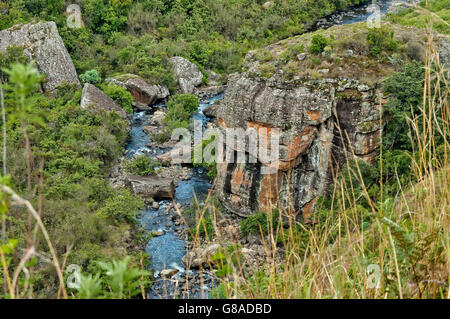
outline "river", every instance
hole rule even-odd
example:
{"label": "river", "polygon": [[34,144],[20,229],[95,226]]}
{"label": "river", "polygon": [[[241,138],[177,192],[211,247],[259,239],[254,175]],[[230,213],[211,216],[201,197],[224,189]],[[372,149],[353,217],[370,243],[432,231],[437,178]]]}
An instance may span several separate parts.
{"label": "river", "polygon": [[[170,207],[171,202],[166,200],[160,200],[158,209],[148,208],[141,212],[140,223],[149,233],[158,232],[162,234],[161,236],[153,236],[148,243],[146,250],[151,259],[151,268],[154,272],[155,281],[152,288],[148,294],[150,298],[208,298],[209,292],[214,285],[214,277],[207,272],[193,271],[186,271],[182,262],[182,258],[186,253],[187,244],[181,230],[184,225],[174,223],[174,211],[165,208]],[[128,156],[144,154],[153,158],[169,150],[156,147],[149,147],[150,139],[143,129],[148,123],[153,111],[140,111],[133,114],[133,124],[130,141],[126,148]],[[190,205],[196,193],[197,196],[207,193],[212,185],[202,168],[192,168],[192,178],[185,181],[179,181],[175,191],[175,201],[185,207]],[[371,13],[366,11],[370,3],[366,3],[352,8],[344,12],[338,12],[318,21],[312,29],[326,28],[336,25],[365,21]],[[198,111],[193,117],[198,120],[202,120],[205,126],[209,120],[202,112],[204,108],[223,98],[223,93],[201,102]],[[159,275],[163,269],[175,269],[179,272],[169,280],[162,279]],[[386,14],[394,1],[379,1],[380,15]],[[191,278],[193,284],[186,291],[183,287],[187,278]],[[165,107],[164,104],[154,105],[154,109],[158,107]]]}

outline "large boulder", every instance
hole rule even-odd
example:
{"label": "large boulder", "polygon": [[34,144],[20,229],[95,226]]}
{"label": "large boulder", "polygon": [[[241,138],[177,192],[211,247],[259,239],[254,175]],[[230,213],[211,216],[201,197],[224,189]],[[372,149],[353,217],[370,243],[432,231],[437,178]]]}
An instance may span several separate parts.
{"label": "large boulder", "polygon": [[210,105],[203,109],[202,113],[206,116],[211,118],[215,118],[217,117],[217,113],[219,108],[219,104],[215,103],[215,104]]}
{"label": "large boulder", "polygon": [[6,30],[0,31],[0,52],[4,52],[9,46],[23,46],[24,52],[30,59],[34,60],[39,71],[47,76],[47,80],[43,85],[43,89],[50,92],[60,85],[65,84],[74,84],[80,87],[80,83],[76,71],[70,56],[58,32],[55,22],[41,22],[34,24],[28,24],[20,26],[15,26]]}
{"label": "large boulder", "polygon": [[108,96],[94,85],[86,83],[83,88],[82,93],[81,100],[80,104],[81,108],[85,109],[92,108],[98,110],[104,110],[109,112],[114,111],[121,115],[122,118],[128,120],[128,115],[124,109],[117,105],[113,99]]}
{"label": "large boulder", "polygon": [[115,101],[108,96],[102,91],[92,84],[86,83],[83,88],[81,98],[80,107],[84,109],[90,109],[95,111],[102,110],[109,112],[114,112],[118,113],[127,124],[127,130],[130,131],[131,129],[131,123],[128,115],[126,111],[116,104]]}
{"label": "large boulder", "polygon": [[156,176],[128,176],[127,179],[126,184],[136,195],[140,196],[145,199],[156,198],[166,198],[170,199],[174,197],[175,186],[173,178],[167,178]]}
{"label": "large boulder", "polygon": [[158,156],[157,155],[157,159],[164,165],[167,166],[171,166],[177,164],[181,164],[180,160],[184,158],[183,155],[190,154],[192,154],[192,147],[189,145],[183,147],[175,148],[169,151]]}
{"label": "large boulder", "polygon": [[153,85],[148,83],[142,78],[136,75],[130,74],[126,74],[111,78],[106,79],[106,83],[117,85],[126,88],[133,96],[136,102],[136,107],[143,110],[148,109],[152,105],[159,101],[164,99],[170,95],[170,93],[166,86],[158,85]]}
{"label": "large boulder", "polygon": [[182,57],[173,57],[168,60],[172,66],[172,71],[175,78],[180,88],[182,93],[186,94],[190,94],[194,93],[196,87],[202,84],[203,75],[199,68],[193,63],[186,59]]}

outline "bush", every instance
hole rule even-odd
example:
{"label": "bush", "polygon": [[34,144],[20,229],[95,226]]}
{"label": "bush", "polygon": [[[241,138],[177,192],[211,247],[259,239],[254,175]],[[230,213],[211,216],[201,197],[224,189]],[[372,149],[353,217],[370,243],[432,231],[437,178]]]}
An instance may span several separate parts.
{"label": "bush", "polygon": [[[257,235],[261,234],[261,230],[264,235],[270,230],[271,224],[275,230],[277,226],[278,222],[278,214],[275,210],[270,214],[263,212],[257,213],[248,217],[240,222],[241,237],[244,237],[250,234]],[[272,217],[272,220],[269,218]]]}
{"label": "bush", "polygon": [[104,85],[102,88],[105,94],[107,95],[115,101],[122,108],[129,114],[133,114],[132,102],[134,101],[132,94],[126,90],[126,89],[119,86],[113,85]]}
{"label": "bush", "polygon": [[92,70],[86,71],[84,74],[80,75],[80,79],[83,83],[98,84],[102,82],[102,79],[98,71],[94,69]]}
{"label": "bush", "polygon": [[311,41],[311,46],[310,44],[309,50],[311,53],[316,54],[322,53],[325,48],[326,47],[331,44],[331,41],[323,36],[319,34],[318,35],[314,35]]}
{"label": "bush", "polygon": [[424,67],[420,62],[412,62],[405,65],[400,71],[393,74],[384,81],[383,86],[384,92],[390,95],[385,108],[385,117],[389,119],[384,131],[383,145],[385,149],[412,150],[411,142],[409,136],[409,126],[406,119],[411,116],[411,106],[414,113],[418,115],[422,101],[423,89]]}
{"label": "bush", "polygon": [[144,155],[141,155],[125,163],[125,170],[130,173],[136,175],[146,176],[155,174],[155,168],[160,166],[159,162],[154,160],[151,158]]}
{"label": "bush", "polygon": [[139,211],[139,210],[143,209],[144,205],[141,199],[132,194],[130,190],[124,189],[116,192],[114,196],[107,199],[103,207],[98,211],[98,215],[102,216],[106,218],[112,218],[116,222],[122,222],[135,223],[137,222],[136,217]]}
{"label": "bush", "polygon": [[197,112],[199,103],[198,99],[196,96],[188,94],[182,94],[171,97],[167,104],[168,111],[163,121],[169,127],[170,131],[172,131],[177,128],[188,128],[189,126],[191,117]]}
{"label": "bush", "polygon": [[383,51],[392,52],[397,50],[398,44],[394,39],[394,31],[390,31],[389,29],[385,28],[373,28],[368,30],[367,37],[366,39],[369,47],[369,54],[374,57],[376,57]]}

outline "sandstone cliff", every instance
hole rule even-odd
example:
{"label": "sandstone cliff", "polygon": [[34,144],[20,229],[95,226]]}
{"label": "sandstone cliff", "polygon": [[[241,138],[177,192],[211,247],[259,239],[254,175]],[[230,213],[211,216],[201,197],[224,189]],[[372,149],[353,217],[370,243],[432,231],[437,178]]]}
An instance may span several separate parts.
{"label": "sandstone cliff", "polygon": [[[262,50],[249,53],[245,62],[244,73],[230,75],[228,88],[217,114],[219,124],[222,130],[226,128],[280,129],[280,159],[278,171],[272,174],[262,174],[263,163],[218,163],[217,195],[227,209],[242,216],[247,216],[257,211],[268,211],[274,207],[281,207],[291,215],[306,218],[314,211],[317,198],[325,193],[336,171],[347,158],[355,156],[369,162],[374,161],[383,125],[379,122],[384,99],[381,93],[380,82],[395,69],[394,55],[381,60],[369,57],[366,36],[365,24],[338,26],[319,33],[334,39],[334,45],[319,55],[311,55],[308,50],[313,34],[307,34],[279,42]],[[395,29],[396,37],[405,39],[417,45],[424,45],[413,29]],[[401,58],[408,59],[407,55],[400,52]]]}

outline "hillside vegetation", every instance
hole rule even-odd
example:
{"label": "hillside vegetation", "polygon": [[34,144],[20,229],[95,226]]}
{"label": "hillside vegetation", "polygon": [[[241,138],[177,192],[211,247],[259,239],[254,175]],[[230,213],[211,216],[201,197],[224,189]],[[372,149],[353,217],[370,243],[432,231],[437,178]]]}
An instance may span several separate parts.
{"label": "hillside vegetation", "polygon": [[[246,71],[251,61],[259,63],[258,77],[268,79],[279,76],[293,85],[307,78],[323,78],[325,68],[328,77],[350,77],[369,83],[380,83],[387,99],[381,125],[385,127],[376,163],[369,165],[364,162],[349,160],[328,192],[329,196],[320,198],[317,211],[311,220],[303,222],[286,221],[282,217],[283,206],[271,213],[258,213],[241,221],[238,236],[259,235],[264,246],[264,266],[244,267],[245,251],[237,244],[230,244],[227,250],[218,252],[210,265],[220,281],[211,296],[231,298],[450,298],[450,197],[448,71],[439,57],[437,46],[442,37],[448,37],[450,18],[448,0],[434,0],[391,16],[381,29],[370,30],[363,24],[340,26],[305,34],[317,19],[362,1],[356,0],[276,0],[272,4],[257,0],[79,0],[85,28],[73,29],[67,27],[66,0],[0,0],[0,31],[21,23],[55,21],[82,82],[96,85],[128,112],[132,113],[133,96],[123,88],[107,85],[103,80],[109,76],[126,73],[138,74],[150,83],[167,85],[173,94],[177,90],[167,58],[181,55],[198,65],[204,75],[205,86],[212,70],[220,75],[220,81],[225,84],[229,73]],[[125,123],[117,113],[91,112],[80,108],[81,89],[70,85],[61,86],[53,94],[41,92],[42,76],[16,46],[0,54],[0,103],[4,114],[1,126],[7,157],[1,158],[0,195],[1,240],[0,255],[1,298],[144,298],[152,280],[148,268],[148,257],[143,252],[149,236],[139,229],[137,218],[145,203],[128,189],[110,186],[109,173],[122,156],[129,134]],[[189,237],[195,245],[218,241],[217,224],[223,213],[215,198],[185,213],[195,215],[187,224],[192,227]],[[186,126],[199,101],[192,95],[174,95],[169,99],[166,123],[169,129]],[[127,173],[153,175],[157,163],[144,157],[126,163]],[[82,267],[81,286],[77,289],[69,287],[71,263]],[[373,288],[368,265],[375,265],[380,279]]]}

